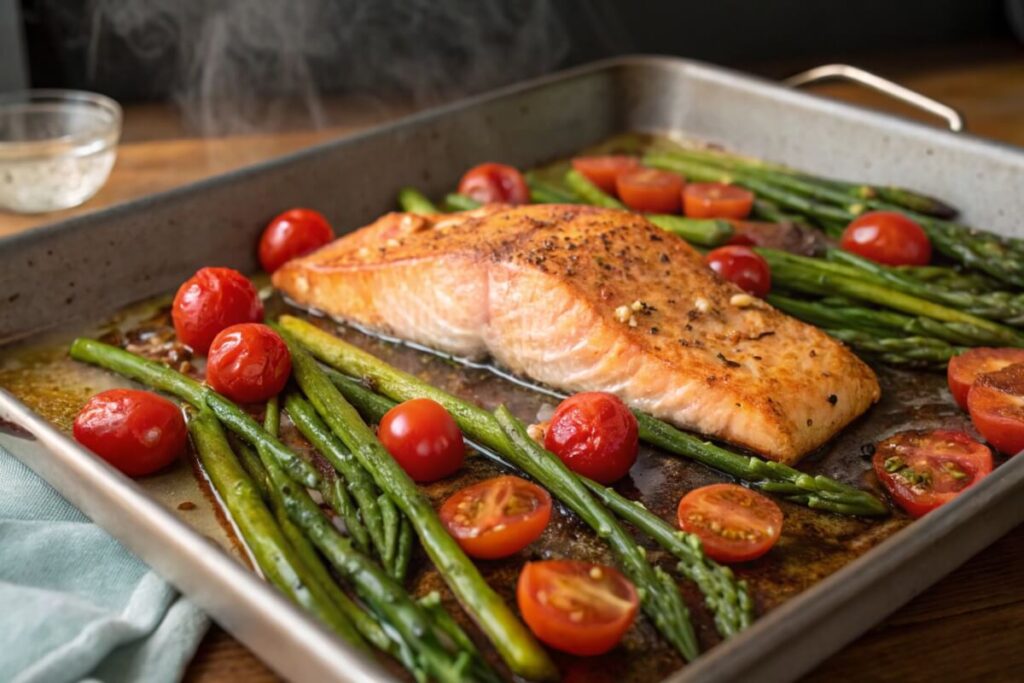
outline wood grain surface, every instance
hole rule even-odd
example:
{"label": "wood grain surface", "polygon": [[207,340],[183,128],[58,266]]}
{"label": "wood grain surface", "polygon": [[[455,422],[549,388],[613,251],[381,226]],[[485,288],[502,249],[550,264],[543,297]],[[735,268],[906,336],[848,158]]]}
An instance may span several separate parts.
{"label": "wood grain surface", "polygon": [[[1024,681],[1024,529],[1021,525],[866,634],[830,658],[804,679],[815,683],[840,680],[921,682],[948,681]],[[311,145],[409,110],[405,106],[346,106],[338,105],[347,112],[338,124],[327,129],[205,140],[184,136],[172,112],[160,107],[139,107],[127,109],[125,135],[113,176],[98,196],[79,209],[52,215],[27,217],[0,213],[0,236],[162,190]],[[863,60],[857,62],[957,108],[965,115],[969,132],[1024,147],[1024,58],[1016,45],[934,50],[905,57]],[[264,682],[280,680],[252,654],[219,627],[214,627],[201,645],[184,679],[192,683]],[[931,120],[883,97],[846,83],[813,87],[814,92],[898,114]],[[754,67],[760,72],[778,76],[810,65]]]}

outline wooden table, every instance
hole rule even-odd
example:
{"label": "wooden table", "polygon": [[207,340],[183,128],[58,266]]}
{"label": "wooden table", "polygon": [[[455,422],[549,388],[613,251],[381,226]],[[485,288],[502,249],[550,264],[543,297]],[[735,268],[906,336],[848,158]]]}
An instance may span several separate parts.
{"label": "wooden table", "polygon": [[[805,681],[865,680],[871,681],[1022,680],[1024,672],[1024,530],[1022,525],[817,668]],[[112,178],[98,196],[81,208],[48,216],[22,217],[0,214],[0,236],[169,188],[311,145],[408,110],[403,106],[339,107],[338,124],[326,129],[207,140],[185,137],[173,115],[161,107],[136,107],[127,109],[125,137]],[[1015,45],[931,52],[893,60],[867,60],[867,65],[964,112],[970,132],[1024,146],[1024,60]],[[185,678],[192,683],[217,683],[240,680],[257,683],[279,679],[222,629],[214,627],[202,644]],[[817,86],[817,92],[897,113],[916,115],[884,98],[849,85]],[[777,75],[787,73],[777,66],[759,70]]]}

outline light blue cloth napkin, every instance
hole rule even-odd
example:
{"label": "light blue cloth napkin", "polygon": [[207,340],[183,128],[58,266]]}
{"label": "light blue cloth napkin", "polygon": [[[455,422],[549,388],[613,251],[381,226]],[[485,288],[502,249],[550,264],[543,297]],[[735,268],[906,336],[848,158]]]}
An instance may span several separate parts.
{"label": "light blue cloth napkin", "polygon": [[9,453],[0,448],[0,681],[14,683],[60,683],[78,681],[172,683],[179,680],[209,624],[204,614]]}

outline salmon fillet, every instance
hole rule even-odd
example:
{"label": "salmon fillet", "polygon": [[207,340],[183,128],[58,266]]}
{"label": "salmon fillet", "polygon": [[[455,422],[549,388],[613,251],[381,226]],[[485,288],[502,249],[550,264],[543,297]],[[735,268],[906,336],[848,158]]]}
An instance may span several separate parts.
{"label": "salmon fillet", "polygon": [[683,428],[750,449],[772,459],[791,463],[823,443],[879,399],[880,389],[873,371],[841,344],[819,330],[787,316],[718,277],[704,265],[701,255],[680,239],[627,212],[579,206],[537,205],[516,208],[492,206],[460,214],[433,216],[393,213],[277,270],[273,284],[298,304],[386,333],[464,357],[491,357],[509,370],[565,391],[609,391],[635,407]]}

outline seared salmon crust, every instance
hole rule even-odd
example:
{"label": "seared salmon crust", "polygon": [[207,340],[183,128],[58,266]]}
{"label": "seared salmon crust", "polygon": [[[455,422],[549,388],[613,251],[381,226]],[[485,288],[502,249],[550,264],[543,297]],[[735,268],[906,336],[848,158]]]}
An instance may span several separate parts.
{"label": "seared salmon crust", "polygon": [[769,458],[791,463],[825,442],[879,399],[880,389],[873,371],[841,344],[819,330],[787,316],[722,279],[705,266],[701,255],[680,239],[627,212],[572,205],[536,205],[513,208],[494,205],[466,213],[432,216],[393,213],[277,270],[273,284],[300,305],[450,353],[477,359],[489,355],[509,370],[565,391],[610,391],[634,407],[681,427],[748,448]]}

